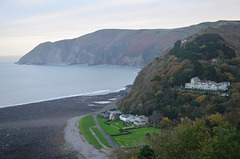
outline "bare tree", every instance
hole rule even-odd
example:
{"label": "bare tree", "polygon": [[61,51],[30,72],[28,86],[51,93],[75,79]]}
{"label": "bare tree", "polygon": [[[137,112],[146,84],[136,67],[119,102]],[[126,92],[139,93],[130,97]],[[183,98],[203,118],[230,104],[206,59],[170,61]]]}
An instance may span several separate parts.
{"label": "bare tree", "polygon": [[150,119],[153,123],[153,127],[157,127],[155,126],[158,125],[163,117],[162,113],[159,111],[154,110],[152,116],[151,114]]}

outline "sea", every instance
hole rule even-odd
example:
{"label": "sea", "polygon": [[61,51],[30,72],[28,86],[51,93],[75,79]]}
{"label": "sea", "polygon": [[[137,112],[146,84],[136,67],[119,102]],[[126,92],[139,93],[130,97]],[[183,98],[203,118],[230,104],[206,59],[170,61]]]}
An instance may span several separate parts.
{"label": "sea", "polygon": [[16,64],[20,57],[0,57],[0,108],[22,105],[22,104],[33,103],[43,101],[56,99],[84,95],[94,95],[105,94],[119,91],[125,89],[125,86],[133,83],[140,69],[139,67],[124,66],[106,65],[97,65],[93,66],[85,65],[22,65]]}

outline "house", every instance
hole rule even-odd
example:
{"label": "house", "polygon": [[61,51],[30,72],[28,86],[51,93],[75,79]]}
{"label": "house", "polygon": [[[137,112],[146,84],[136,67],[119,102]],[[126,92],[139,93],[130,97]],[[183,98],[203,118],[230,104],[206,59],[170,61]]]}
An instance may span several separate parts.
{"label": "house", "polygon": [[135,116],[131,114],[123,114],[119,116],[120,120],[124,121],[125,122],[130,122],[136,125],[144,125],[149,123],[149,121],[148,117],[147,117],[143,115],[137,116],[137,115]]}
{"label": "house", "polygon": [[226,87],[230,85],[230,82],[223,82],[219,83],[219,87],[218,85],[219,90],[222,90],[225,91],[229,89]]}
{"label": "house", "polygon": [[143,125],[148,124],[149,120],[148,117],[147,117],[143,115],[139,116],[135,116],[135,121],[133,123],[136,125]]}
{"label": "house", "polygon": [[109,118],[111,121],[115,121],[118,120],[119,115],[117,114],[110,114]]}
{"label": "house", "polygon": [[118,110],[109,110],[111,111],[107,111],[110,113],[109,118],[110,120],[115,121],[117,120],[119,115],[123,113],[122,112]]}
{"label": "house", "polygon": [[134,117],[132,114],[123,114],[119,116],[120,120],[124,121],[125,122],[132,122]]}
{"label": "house", "polygon": [[201,80],[197,77],[195,77],[191,79],[190,83],[186,83],[185,86],[185,88],[197,89],[206,90],[219,91],[217,90],[224,91],[228,90],[228,88],[227,88],[230,84],[230,82],[225,82],[217,83],[214,81],[209,81]]}
{"label": "house", "polygon": [[217,63],[218,61],[218,59],[214,58],[213,57],[210,61],[213,63]]}
{"label": "house", "polygon": [[116,109],[112,109],[108,110],[103,113],[98,113],[97,116],[107,119],[114,120],[116,120],[121,113],[122,115],[122,112]]}
{"label": "house", "polygon": [[185,40],[183,40],[182,39],[181,44],[183,44],[187,42],[186,38]]}
{"label": "house", "polygon": [[129,116],[129,122],[133,123],[135,120],[135,116],[131,116],[130,118]]}

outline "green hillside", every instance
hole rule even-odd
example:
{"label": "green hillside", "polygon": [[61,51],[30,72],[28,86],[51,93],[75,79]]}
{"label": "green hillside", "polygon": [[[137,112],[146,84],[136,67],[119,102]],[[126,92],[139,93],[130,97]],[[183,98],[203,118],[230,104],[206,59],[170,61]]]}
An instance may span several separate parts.
{"label": "green hillside", "polygon": [[[134,83],[130,94],[118,102],[119,106],[123,111],[136,114],[140,114],[151,115],[154,110],[157,110],[163,113],[163,115],[171,119],[179,119],[182,117],[187,117],[191,119],[217,113],[222,113],[227,120],[236,125],[240,120],[240,53],[240,24],[228,24],[226,25],[221,25],[217,28],[208,28],[203,30],[197,34],[189,37],[182,43],[180,40],[175,42],[174,47],[166,54],[155,59],[141,70]],[[217,82],[232,82],[227,92],[230,96],[221,96],[221,92],[214,92],[195,90],[187,90],[180,87],[183,86],[194,77],[198,77],[203,80],[209,80]]]}

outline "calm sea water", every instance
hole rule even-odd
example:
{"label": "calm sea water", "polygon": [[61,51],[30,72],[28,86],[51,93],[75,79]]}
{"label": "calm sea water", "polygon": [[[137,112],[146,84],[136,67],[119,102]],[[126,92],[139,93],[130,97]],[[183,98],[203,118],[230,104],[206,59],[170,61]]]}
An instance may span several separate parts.
{"label": "calm sea water", "polygon": [[132,84],[140,69],[135,67],[115,66],[93,66],[79,65],[65,66],[23,65],[14,64],[14,62],[18,61],[19,57],[0,57],[0,107],[10,106],[25,103],[29,103],[39,101],[65,97],[77,95],[90,95],[104,93],[108,93],[116,91],[122,89],[128,84]]}

